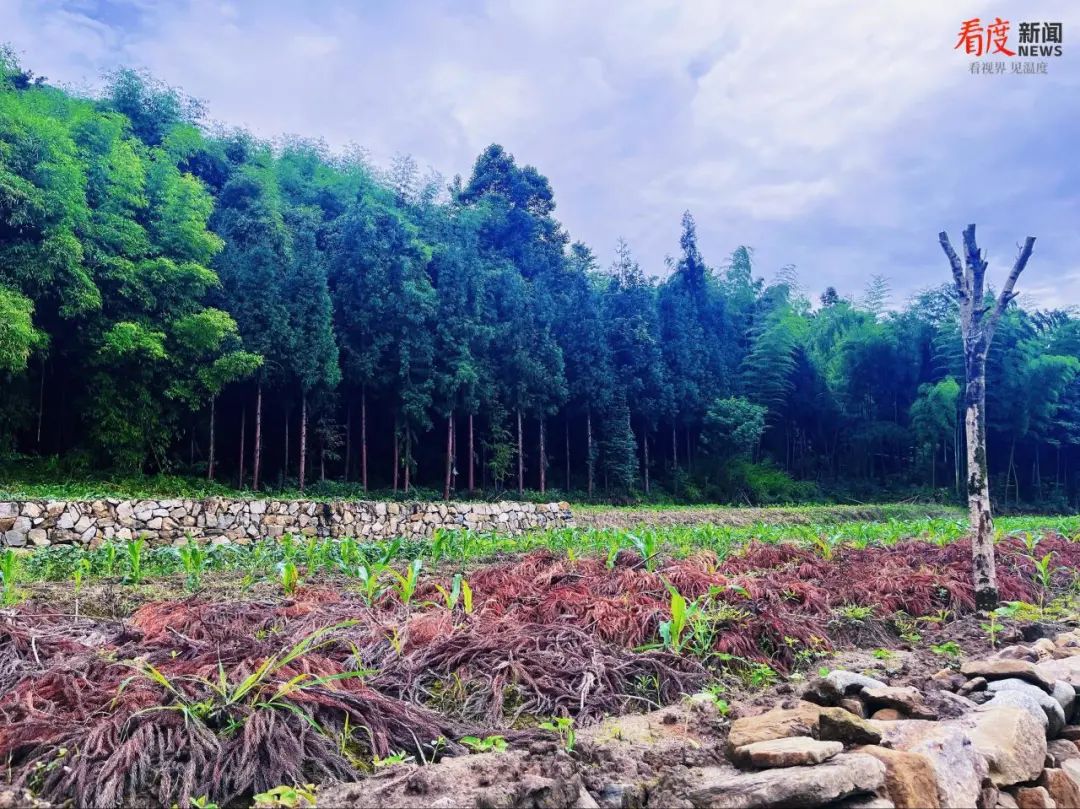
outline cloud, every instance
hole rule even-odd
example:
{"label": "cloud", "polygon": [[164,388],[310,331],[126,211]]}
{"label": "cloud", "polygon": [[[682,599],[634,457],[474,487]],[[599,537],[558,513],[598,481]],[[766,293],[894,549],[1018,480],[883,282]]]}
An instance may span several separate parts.
{"label": "cloud", "polygon": [[[432,0],[365,5],[319,0],[301,6],[280,0],[252,4],[194,0],[167,4],[128,0],[10,0],[0,8],[0,27],[33,69],[58,80],[88,84],[119,64],[142,66],[208,103],[212,116],[268,137],[288,133],[325,138],[332,147],[363,144],[379,162],[403,151],[446,175],[467,174],[478,151],[495,140],[551,177],[563,223],[607,260],[619,235],[627,237],[646,270],[662,275],[664,254],[676,251],[681,210],[694,210],[706,258],[718,266],[737,244],[752,244],[762,276],[792,262],[811,294],[829,285],[857,293],[873,273],[890,276],[897,301],[913,290],[948,279],[935,234],[977,220],[995,271],[1004,273],[1016,241],[1031,232],[1040,239],[1024,285],[1042,306],[1080,301],[1080,278],[1072,258],[1080,252],[1080,166],[1072,157],[1075,122],[1080,114],[1080,41],[1071,42],[1080,14],[1073,2],[1043,2],[1037,11],[1017,0],[968,2],[962,9],[928,0],[886,6],[849,0],[822,0],[811,7],[770,0],[741,5],[698,0],[577,0]],[[976,15],[1064,22],[1065,54],[1042,76],[982,76],[969,73],[970,59],[952,49],[962,20]]]}

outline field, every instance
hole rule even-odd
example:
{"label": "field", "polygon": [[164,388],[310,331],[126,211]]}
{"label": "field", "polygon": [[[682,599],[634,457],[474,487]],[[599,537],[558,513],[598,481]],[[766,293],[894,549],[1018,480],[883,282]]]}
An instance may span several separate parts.
{"label": "field", "polygon": [[[957,512],[869,507],[874,514],[822,509],[729,512],[725,524],[701,523],[701,512],[585,511],[579,528],[510,537],[444,530],[429,541],[373,544],[313,539],[150,548],[140,541],[85,550],[69,546],[0,555],[0,749],[11,784],[55,805],[71,799],[81,805],[302,806],[338,781],[376,790],[417,775],[405,762],[429,764],[500,752],[542,755],[545,778],[570,757],[586,768],[597,795],[626,780],[626,760],[600,755],[599,728],[668,706],[705,705],[717,717],[714,744],[724,737],[726,717],[791,692],[792,685],[840,659],[883,668],[903,659],[909,672],[930,673],[969,652],[988,651],[1020,621],[1060,622],[1071,619],[1080,554],[1080,518],[1014,517],[997,521],[999,582],[1006,607],[992,616],[974,617],[966,527]],[[656,773],[668,766],[645,750],[634,767]],[[416,784],[418,806],[431,798]]]}

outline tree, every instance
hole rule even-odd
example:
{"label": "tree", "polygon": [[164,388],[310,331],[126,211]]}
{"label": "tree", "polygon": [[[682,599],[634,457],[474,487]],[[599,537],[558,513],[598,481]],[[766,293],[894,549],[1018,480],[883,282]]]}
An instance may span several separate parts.
{"label": "tree", "polygon": [[960,325],[963,344],[966,382],[964,394],[965,434],[967,441],[967,490],[972,538],[973,567],[976,607],[985,610],[994,609],[998,603],[987,458],[986,421],[986,359],[997,325],[1009,303],[1016,297],[1014,288],[1032,253],[1035,237],[1027,237],[997,299],[988,301],[985,285],[986,261],[976,242],[975,225],[970,223],[963,232],[964,266],[953,248],[945,231],[939,232],[939,241],[949,262],[960,307]]}

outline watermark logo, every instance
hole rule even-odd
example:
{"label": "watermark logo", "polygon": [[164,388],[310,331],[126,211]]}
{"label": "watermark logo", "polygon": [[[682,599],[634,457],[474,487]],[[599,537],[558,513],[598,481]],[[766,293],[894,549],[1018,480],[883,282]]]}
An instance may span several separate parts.
{"label": "watermark logo", "polygon": [[[978,17],[962,21],[954,48],[968,56],[977,57],[970,65],[970,73],[988,75],[1009,73],[1016,74],[1047,74],[1048,62],[1043,60],[1062,56],[1063,47],[1063,26],[1061,22],[1044,22],[1028,21],[1020,22],[1015,26],[1008,20],[997,17],[985,23]],[[1007,62],[999,57],[1008,57]]]}

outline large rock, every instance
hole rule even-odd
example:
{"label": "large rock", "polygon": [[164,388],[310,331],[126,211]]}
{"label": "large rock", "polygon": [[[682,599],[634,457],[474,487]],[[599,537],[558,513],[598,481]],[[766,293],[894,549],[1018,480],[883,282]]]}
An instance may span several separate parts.
{"label": "large rock", "polygon": [[1031,714],[1041,725],[1045,733],[1049,725],[1049,719],[1039,702],[1029,694],[1017,691],[1001,691],[992,695],[991,699],[979,707],[984,709],[1001,708],[1008,707],[1021,709]]}
{"label": "large rock", "polygon": [[818,764],[831,758],[843,751],[843,744],[835,741],[820,741],[805,737],[792,737],[758,742],[737,748],[734,755],[738,763],[759,768],[774,768]]}
{"label": "large rock", "polygon": [[1040,774],[1044,764],[1047,748],[1044,726],[1028,710],[1012,707],[997,707],[992,702],[964,718],[949,721],[966,727],[971,743],[988,764],[990,780],[999,788],[1036,779]]}
{"label": "large rock", "polygon": [[983,660],[966,661],[961,667],[961,673],[970,678],[983,677],[989,681],[1013,678],[1021,679],[1041,687],[1048,695],[1052,692],[1055,679],[1069,679],[1058,675],[1051,675],[1043,667],[1061,661],[1050,661],[1037,665],[1028,661],[1013,659],[989,659]]}
{"label": "large rock", "polygon": [[875,688],[886,687],[885,683],[870,677],[854,672],[839,670],[830,671],[824,678],[817,678],[809,683],[803,694],[803,699],[825,706],[837,706],[842,698],[857,694],[865,688]]}
{"label": "large rock", "polygon": [[1075,690],[1080,689],[1080,656],[1074,655],[1067,657],[1042,661],[1037,666],[1038,672],[1052,682],[1062,680],[1073,686]]}
{"label": "large rock", "polygon": [[1038,781],[1038,785],[1044,787],[1058,807],[1080,807],[1080,784],[1063,769],[1051,768],[1043,771]]}
{"label": "large rock", "polygon": [[899,809],[939,809],[940,803],[936,773],[932,762],[926,755],[919,753],[907,752],[874,746],[859,747],[856,751],[871,756],[882,762],[886,767],[885,789],[889,799]]}
{"label": "large rock", "polygon": [[775,709],[763,714],[736,719],[732,724],[728,739],[729,748],[735,749],[758,742],[797,736],[810,736],[817,724],[823,707],[807,702],[802,702],[794,709]]}
{"label": "large rock", "polygon": [[[1047,735],[1052,738],[1056,737],[1066,723],[1066,718],[1063,708],[1059,701],[1038,687],[1026,681],[1014,678],[1010,678],[989,682],[988,691],[995,694],[1008,691],[1026,694],[1032,698],[1039,706],[1048,720]],[[994,704],[992,699],[988,704]]]}
{"label": "large rock", "polygon": [[858,794],[876,792],[885,782],[885,766],[874,757],[847,752],[814,767],[793,767],[732,775],[731,770],[721,767],[704,767],[672,775],[670,787],[664,778],[650,795],[650,805],[667,806],[683,805],[686,798],[693,807],[724,807],[728,809],[768,809],[772,807],[817,806]]}
{"label": "large rock", "polygon": [[968,736],[967,728],[959,725],[962,720],[934,722],[919,719],[876,723],[882,729],[882,744],[897,750],[924,755],[930,762],[936,777],[939,801],[942,806],[951,807],[975,806],[980,796],[982,783],[988,774],[988,764]]}
{"label": "large rock", "polygon": [[1055,681],[1054,688],[1052,695],[1054,699],[1058,701],[1062,708],[1066,722],[1071,722],[1076,704],[1076,691],[1070,683],[1060,679]]}
{"label": "large rock", "polygon": [[1043,787],[1021,787],[1016,792],[1016,798],[1018,809],[1056,809],[1056,804],[1050,796],[1048,791]]}
{"label": "large rock", "polygon": [[893,708],[901,711],[914,719],[937,719],[937,714],[925,702],[920,692],[912,686],[897,687],[893,685],[882,687],[863,687],[860,696],[871,710],[882,708]]}
{"label": "large rock", "polygon": [[1057,766],[1066,761],[1080,758],[1080,752],[1074,742],[1064,739],[1056,739],[1048,742],[1047,747],[1047,759],[1053,766]]}
{"label": "large rock", "polygon": [[873,723],[858,716],[842,708],[826,708],[820,713],[817,730],[817,738],[824,741],[837,741],[847,745],[875,745],[881,742],[881,732]]}

